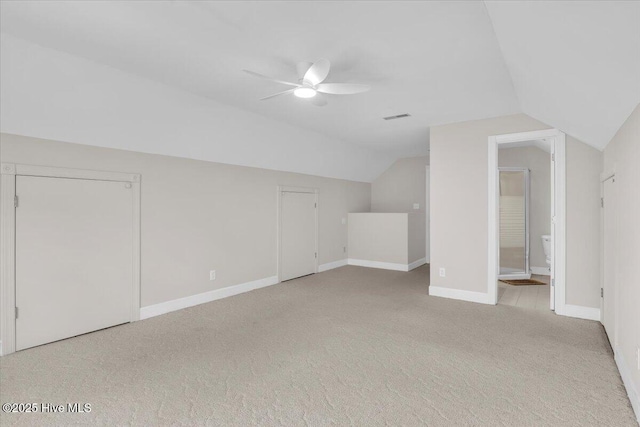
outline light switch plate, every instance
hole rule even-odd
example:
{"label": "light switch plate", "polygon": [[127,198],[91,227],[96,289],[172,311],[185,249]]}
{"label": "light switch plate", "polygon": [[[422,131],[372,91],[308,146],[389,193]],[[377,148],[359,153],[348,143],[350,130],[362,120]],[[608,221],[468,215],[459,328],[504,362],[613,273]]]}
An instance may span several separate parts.
{"label": "light switch plate", "polygon": [[342,225],[345,225],[346,223],[346,218],[342,218],[341,221]]}
{"label": "light switch plate", "polygon": [[419,210],[420,208],[420,207],[419,203],[414,203],[413,205],[413,209],[415,210]]}

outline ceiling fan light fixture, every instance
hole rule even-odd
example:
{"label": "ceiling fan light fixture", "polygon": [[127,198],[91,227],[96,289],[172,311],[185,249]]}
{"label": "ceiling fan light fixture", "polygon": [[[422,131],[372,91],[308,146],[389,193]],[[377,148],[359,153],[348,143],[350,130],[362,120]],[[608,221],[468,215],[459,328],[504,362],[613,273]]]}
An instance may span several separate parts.
{"label": "ceiling fan light fixture", "polygon": [[315,96],[316,96],[317,92],[314,88],[308,87],[299,87],[294,90],[294,94],[296,97],[303,98],[311,98]]}
{"label": "ceiling fan light fixture", "polygon": [[297,67],[298,75],[300,78],[297,83],[290,82],[272,78],[268,76],[248,70],[242,70],[246,73],[255,77],[288,86],[294,87],[259,99],[262,101],[285,95],[293,95],[299,98],[306,99],[312,99],[307,103],[317,106],[323,106],[328,105],[324,95],[352,95],[362,93],[369,90],[371,86],[363,84],[341,83],[324,83],[330,71],[330,62],[325,59],[321,59],[313,63],[299,63]]}

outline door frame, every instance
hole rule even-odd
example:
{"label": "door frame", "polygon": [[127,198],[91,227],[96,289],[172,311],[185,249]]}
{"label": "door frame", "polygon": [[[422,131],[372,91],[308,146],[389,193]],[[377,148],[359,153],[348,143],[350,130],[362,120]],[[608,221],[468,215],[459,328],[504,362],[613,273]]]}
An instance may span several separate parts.
{"label": "door frame", "polygon": [[551,149],[553,176],[553,197],[552,204],[555,211],[551,219],[551,233],[553,241],[552,250],[552,285],[553,299],[556,314],[565,315],[566,311],[566,134],[556,129],[488,136],[488,239],[487,278],[488,303],[496,305],[498,296],[497,287],[499,269],[498,262],[499,241],[498,228],[498,196],[499,192],[498,173],[498,148],[500,144],[544,139],[550,141]]}
{"label": "door frame", "polygon": [[[601,296],[600,301],[600,323],[604,326],[604,319],[605,311],[603,293],[604,295],[605,281],[605,251],[604,247],[605,229],[605,224],[604,205],[606,202],[604,198],[605,182],[612,178],[612,183],[615,183],[615,169],[600,174],[601,215],[600,216],[600,262],[602,267],[600,270]],[[613,291],[613,298],[614,314],[613,337],[608,337],[612,348],[615,351],[617,345],[618,325],[618,312],[617,308],[619,305],[617,287],[614,280]],[[614,278],[615,276],[615,259],[614,261]],[[614,239],[616,237],[614,229]],[[616,200],[614,195],[614,204]]]}
{"label": "door frame", "polygon": [[16,176],[25,176],[93,180],[123,182],[131,184],[133,200],[132,220],[133,224],[133,271],[131,297],[133,302],[130,317],[131,322],[139,320],[140,316],[140,195],[141,174],[64,168],[8,163],[2,163],[0,167],[1,175],[1,183],[0,208],[1,212],[0,229],[2,236],[0,243],[0,268],[2,272],[0,279],[1,316],[0,321],[0,355],[4,356],[16,352],[15,307],[16,302],[15,259],[16,236],[15,231],[16,203]]}
{"label": "door frame", "polygon": [[281,283],[282,246],[281,242],[282,238],[282,192],[306,193],[315,195],[315,251],[316,255],[314,269],[314,273],[318,272],[319,261],[318,240],[318,228],[319,192],[317,188],[278,185],[277,188],[277,271],[278,283]]}
{"label": "door frame", "polygon": [[425,249],[425,260],[427,264],[430,264],[431,249],[430,248],[430,185],[430,165],[426,165],[426,181],[425,186],[426,188],[425,209],[426,232],[425,237],[426,242]]}

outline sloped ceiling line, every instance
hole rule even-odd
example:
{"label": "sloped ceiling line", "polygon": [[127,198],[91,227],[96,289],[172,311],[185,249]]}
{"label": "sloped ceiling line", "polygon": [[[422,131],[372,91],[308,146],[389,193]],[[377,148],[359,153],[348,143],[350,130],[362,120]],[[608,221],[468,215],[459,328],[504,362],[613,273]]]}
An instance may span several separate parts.
{"label": "sloped ceiling line", "polygon": [[531,1],[484,1],[487,9],[522,112],[542,122],[559,129],[602,151],[640,101],[640,2],[618,1],[557,1],[553,2]]}
{"label": "sloped ceiling line", "polygon": [[[524,113],[602,150],[640,100],[640,2],[611,1],[591,2],[574,1],[344,2],[72,2],[54,1],[0,2],[2,32],[38,45],[101,64],[279,122],[318,133],[353,149],[364,149],[392,159],[427,154],[429,126]],[[331,59],[334,65],[330,77],[340,81],[370,83],[372,91],[352,97],[331,97],[329,107],[316,108],[299,99],[277,99],[261,102],[257,99],[275,89],[240,72],[244,67],[283,78],[295,78],[295,61],[317,59],[323,57]],[[411,113],[411,119],[385,122],[381,117],[401,113]],[[202,151],[203,147],[193,146],[192,152]]]}

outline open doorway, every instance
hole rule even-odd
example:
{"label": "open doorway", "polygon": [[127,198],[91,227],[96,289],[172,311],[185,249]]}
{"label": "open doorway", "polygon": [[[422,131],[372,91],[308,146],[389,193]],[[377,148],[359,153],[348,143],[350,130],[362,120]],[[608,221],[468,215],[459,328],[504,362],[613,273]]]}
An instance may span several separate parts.
{"label": "open doorway", "polygon": [[564,133],[553,130],[489,137],[489,237],[488,292],[494,303],[547,311],[554,310],[561,314],[564,303]]}

